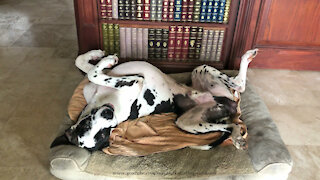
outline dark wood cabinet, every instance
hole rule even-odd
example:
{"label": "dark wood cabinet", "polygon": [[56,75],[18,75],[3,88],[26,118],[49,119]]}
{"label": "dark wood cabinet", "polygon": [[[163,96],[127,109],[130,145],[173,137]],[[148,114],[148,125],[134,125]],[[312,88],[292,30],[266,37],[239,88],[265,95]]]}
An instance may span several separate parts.
{"label": "dark wood cabinet", "polygon": [[247,1],[242,1],[239,11],[239,15],[236,27],[237,27],[234,41],[233,52],[229,66],[231,68],[238,68],[241,55],[246,49],[259,48],[259,54],[250,66],[260,68],[274,68],[285,69],[308,70],[320,70],[320,0],[307,0],[303,1],[299,0],[249,0]]}

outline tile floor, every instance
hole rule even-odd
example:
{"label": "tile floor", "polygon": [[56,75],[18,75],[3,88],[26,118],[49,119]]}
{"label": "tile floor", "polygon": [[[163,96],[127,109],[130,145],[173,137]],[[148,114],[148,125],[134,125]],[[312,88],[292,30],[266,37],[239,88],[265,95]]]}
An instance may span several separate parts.
{"label": "tile floor", "polygon": [[[56,179],[48,172],[48,156],[50,142],[54,139],[58,126],[64,117],[68,100],[75,87],[82,77],[73,64],[77,51],[77,41],[72,0],[52,0],[48,1],[38,0],[1,0],[0,5],[0,119],[0,179]],[[320,179],[320,139],[318,131],[320,131],[320,117],[319,113],[320,105],[320,72],[249,69],[248,78],[265,101],[294,160],[293,170],[289,177],[290,180],[313,179]]]}

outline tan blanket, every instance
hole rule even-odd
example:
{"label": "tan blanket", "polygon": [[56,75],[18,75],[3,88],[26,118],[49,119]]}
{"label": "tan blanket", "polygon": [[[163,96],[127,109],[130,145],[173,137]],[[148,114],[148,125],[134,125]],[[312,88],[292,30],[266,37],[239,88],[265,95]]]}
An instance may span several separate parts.
{"label": "tan blanket", "polygon": [[[209,144],[219,139],[223,133],[219,132],[215,132],[197,135],[188,133],[179,129],[175,124],[176,115],[173,113],[166,113],[159,115],[152,115],[128,121],[123,122],[116,127],[112,132],[109,139],[110,146],[102,150],[106,153],[113,155],[138,156],[142,156],[154,153],[169,151],[179,149],[190,146],[197,146]],[[79,84],[69,102],[68,111],[71,120],[75,121],[85,106],[86,102],[83,95],[83,88],[89,81],[86,79]],[[238,107],[238,115],[234,120],[235,123],[240,123],[243,125],[242,132],[243,136],[247,137],[246,127],[239,118],[240,114],[240,110]],[[230,137],[221,144],[226,145],[232,144]],[[240,99],[235,97],[236,101],[240,102]]]}

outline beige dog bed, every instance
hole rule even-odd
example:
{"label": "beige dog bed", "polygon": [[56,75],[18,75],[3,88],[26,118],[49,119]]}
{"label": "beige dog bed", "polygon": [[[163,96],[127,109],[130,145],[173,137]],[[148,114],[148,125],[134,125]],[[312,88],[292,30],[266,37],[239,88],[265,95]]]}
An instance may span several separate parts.
{"label": "beige dog bed", "polygon": [[[292,165],[292,161],[288,152],[280,137],[276,127],[271,118],[266,107],[260,98],[253,92],[251,87],[247,84],[247,90],[242,95],[241,108],[243,113],[241,118],[248,127],[249,139],[249,150],[238,150],[232,146],[222,146],[206,151],[196,150],[188,148],[172,151],[153,154],[140,157],[115,156],[107,154],[116,154],[109,149],[105,149],[106,154],[100,151],[91,153],[84,149],[69,145],[61,145],[51,148],[50,169],[51,173],[57,177],[63,179],[117,179],[121,178],[128,179],[149,179],[153,178],[160,179],[235,179],[239,178],[254,179],[260,179],[264,178],[269,179],[285,179],[291,170]],[[75,122],[70,119],[76,119],[79,109],[86,105],[79,102],[69,108],[65,123],[61,125],[59,136],[63,133],[65,129]],[[185,82],[190,81],[190,73],[184,73],[171,75],[180,82]],[[123,150],[117,148],[116,152],[123,152]],[[142,154],[131,154],[134,155],[144,155],[143,153],[150,154],[144,151]],[[209,139],[214,140],[211,136]],[[173,116],[167,114],[168,117]],[[125,149],[126,154],[128,149]]]}

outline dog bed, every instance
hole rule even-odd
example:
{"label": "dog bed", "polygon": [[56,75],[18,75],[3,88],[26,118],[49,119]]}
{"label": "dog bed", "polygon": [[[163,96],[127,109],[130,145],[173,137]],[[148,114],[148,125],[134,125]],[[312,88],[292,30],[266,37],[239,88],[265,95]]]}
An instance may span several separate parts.
{"label": "dog bed", "polygon": [[[69,145],[61,145],[51,148],[50,166],[50,170],[52,174],[61,179],[117,179],[122,178],[129,179],[148,179],[152,178],[161,179],[218,179],[247,178],[257,179],[266,178],[272,178],[285,179],[291,170],[292,165],[292,161],[275,125],[271,119],[267,109],[263,102],[253,91],[248,83],[245,93],[242,94],[242,100],[240,105],[242,110],[242,114],[241,118],[248,127],[249,137],[249,146],[248,150],[238,150],[232,146],[225,146],[219,147],[206,151],[196,150],[188,148],[172,151],[154,154],[142,157],[132,157],[108,155],[100,151],[91,153],[84,149]],[[76,118],[76,113],[71,113],[84,106],[79,102],[75,106],[68,106],[74,108],[68,109],[69,114],[60,128],[59,135],[74,122],[70,120]],[[177,81],[187,83],[190,79],[190,73],[181,73],[172,75]]]}

